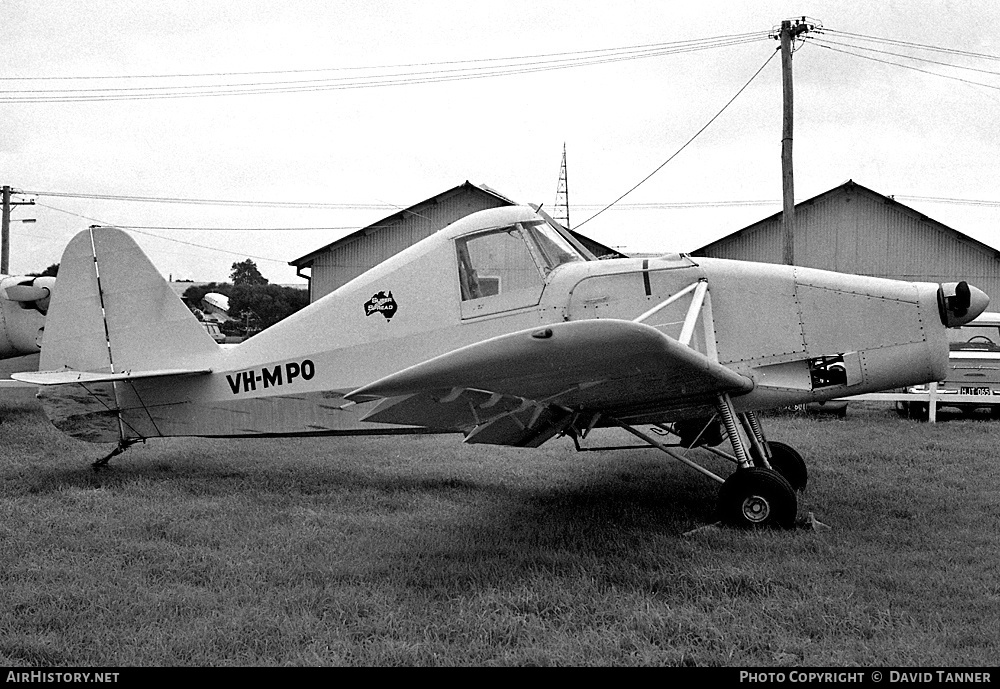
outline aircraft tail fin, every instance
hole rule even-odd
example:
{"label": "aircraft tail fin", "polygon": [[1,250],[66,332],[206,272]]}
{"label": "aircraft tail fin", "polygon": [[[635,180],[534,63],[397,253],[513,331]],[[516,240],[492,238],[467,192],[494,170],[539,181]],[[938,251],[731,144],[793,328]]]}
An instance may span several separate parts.
{"label": "aircraft tail fin", "polygon": [[189,369],[218,351],[218,346],[176,294],[138,246],[127,234],[117,228],[93,227],[76,235],[65,248],[46,320],[39,366],[40,371],[72,370],[108,374],[136,371]]}

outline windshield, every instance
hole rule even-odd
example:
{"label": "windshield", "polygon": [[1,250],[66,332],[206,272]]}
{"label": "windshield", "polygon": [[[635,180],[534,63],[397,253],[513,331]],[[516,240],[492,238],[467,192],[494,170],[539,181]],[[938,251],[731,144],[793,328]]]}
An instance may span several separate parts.
{"label": "windshield", "polygon": [[558,266],[568,262],[582,261],[587,259],[558,231],[543,220],[530,222],[522,223],[522,225],[534,242],[540,252],[541,258],[546,267],[548,272]]}

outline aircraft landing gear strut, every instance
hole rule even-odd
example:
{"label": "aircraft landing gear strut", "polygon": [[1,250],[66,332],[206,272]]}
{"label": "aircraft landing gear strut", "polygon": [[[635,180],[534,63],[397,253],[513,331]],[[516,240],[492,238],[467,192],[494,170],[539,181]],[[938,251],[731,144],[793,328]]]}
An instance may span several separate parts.
{"label": "aircraft landing gear strut", "polygon": [[[721,484],[717,506],[718,518],[725,524],[741,528],[790,528],[794,526],[797,510],[796,491],[805,489],[807,478],[806,465],[797,451],[783,443],[769,442],[765,439],[758,420],[752,412],[737,414],[728,395],[724,394],[717,398],[716,405],[717,415],[733,448],[733,455],[708,445],[700,445],[703,449],[734,462],[738,467],[728,478],[724,479],[686,457],[684,452],[677,450],[698,446],[702,436],[709,435],[708,429],[717,424],[716,417],[710,418],[700,434],[682,445],[669,445],[615,418],[617,424],[649,445],[660,450]],[[674,429],[656,423],[655,429],[675,434]]]}
{"label": "aircraft landing gear strut", "polygon": [[[720,519],[727,524],[744,528],[776,527],[787,528],[794,526],[797,509],[797,500],[793,486],[772,463],[774,455],[763,436],[758,419],[751,413],[737,415],[727,394],[718,395],[716,407],[736,456],[738,469],[725,480],[720,490],[717,509]],[[737,423],[738,416],[749,443],[745,442],[743,434]]]}

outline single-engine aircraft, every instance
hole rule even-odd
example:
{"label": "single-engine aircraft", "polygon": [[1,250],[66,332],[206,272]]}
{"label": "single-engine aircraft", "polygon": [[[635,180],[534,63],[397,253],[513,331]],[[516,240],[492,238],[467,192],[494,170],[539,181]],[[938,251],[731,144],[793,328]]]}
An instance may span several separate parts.
{"label": "single-engine aircraft", "polygon": [[[116,228],[96,227],[79,233],[66,247],[45,330],[39,372],[15,374],[15,378],[40,385],[39,398],[54,425],[78,439],[119,444],[98,466],[137,441],[166,436],[253,437],[450,432],[463,434],[465,442],[534,447],[562,434],[578,445],[596,428],[619,427],[721,483],[717,512],[727,524],[791,527],[808,474],[801,456],[787,444],[766,441],[756,411],[939,380],[949,365],[946,329],[968,322],[985,309],[989,297],[968,283],[912,283],[788,266],[669,254],[649,259],[598,260],[538,208],[513,206],[472,213],[408,248],[283,321],[228,350],[217,346],[130,237]],[[689,458],[699,445],[730,459],[737,468],[725,479]],[[715,448],[726,436],[733,453]]]}
{"label": "single-engine aircraft", "polygon": [[55,277],[15,276],[0,275],[0,359],[4,359],[38,353],[40,349],[46,311],[49,304],[52,290],[56,281]]}

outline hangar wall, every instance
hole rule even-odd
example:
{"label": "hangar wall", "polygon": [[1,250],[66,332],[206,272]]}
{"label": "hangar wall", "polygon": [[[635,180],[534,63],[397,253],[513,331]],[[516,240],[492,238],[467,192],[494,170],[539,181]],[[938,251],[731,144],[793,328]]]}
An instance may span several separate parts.
{"label": "hangar wall", "polygon": [[513,204],[509,199],[467,182],[461,185],[374,223],[290,263],[300,269],[310,268],[310,302],[315,301],[376,265],[449,224],[473,212]]}
{"label": "hangar wall", "polygon": [[[943,282],[966,280],[983,290],[993,299],[990,310],[1000,310],[1000,252],[934,220],[890,198],[850,181],[841,186],[796,205],[794,245],[795,264],[841,272],[912,281]],[[691,255],[777,263],[782,262],[783,248],[781,217],[779,213],[694,251]]]}

